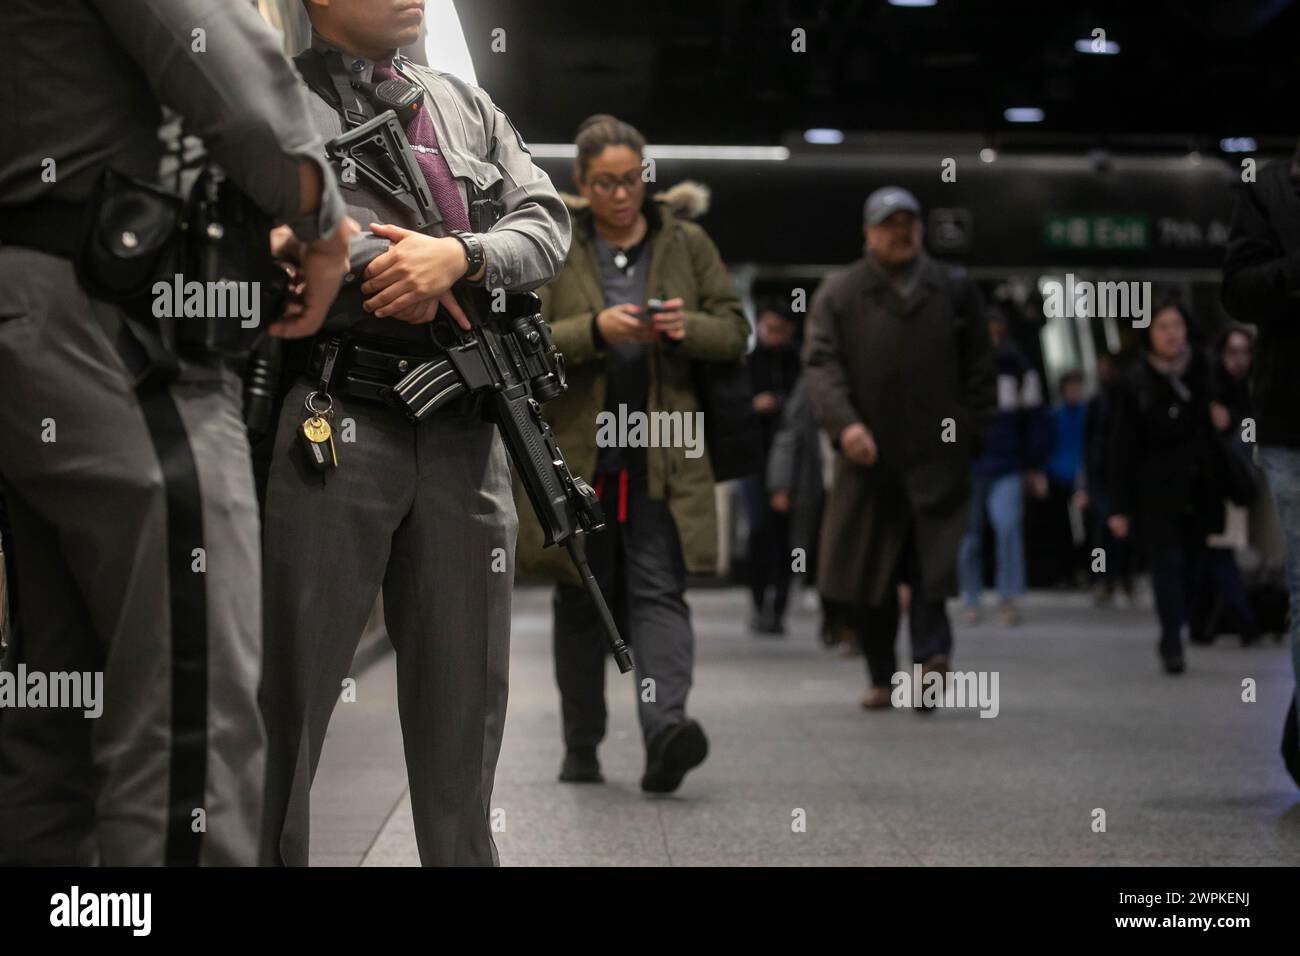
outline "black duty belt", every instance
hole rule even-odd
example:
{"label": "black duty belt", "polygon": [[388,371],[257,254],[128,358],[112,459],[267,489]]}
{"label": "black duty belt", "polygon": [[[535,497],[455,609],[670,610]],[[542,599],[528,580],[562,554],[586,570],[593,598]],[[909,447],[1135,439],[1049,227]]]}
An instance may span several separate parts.
{"label": "black duty belt", "polygon": [[[328,351],[332,343],[337,343],[338,351],[329,381],[329,391],[347,397],[380,403],[395,409],[401,408],[392,395],[393,387],[417,367],[445,353],[430,344],[429,349],[421,349],[413,343],[394,340],[359,337],[320,335],[313,343],[303,372],[314,381],[320,381]],[[478,402],[468,395],[465,400],[453,403],[447,409],[463,414],[477,411]]]}
{"label": "black duty belt", "polygon": [[0,244],[27,247],[66,258],[72,258],[80,242],[85,224],[87,206],[86,202],[43,199],[18,206],[0,207]]}

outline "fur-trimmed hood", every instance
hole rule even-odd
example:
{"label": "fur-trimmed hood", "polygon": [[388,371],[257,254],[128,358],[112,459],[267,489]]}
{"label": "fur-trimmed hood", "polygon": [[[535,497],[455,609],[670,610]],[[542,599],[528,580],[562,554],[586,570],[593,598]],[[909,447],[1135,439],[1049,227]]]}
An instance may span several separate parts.
{"label": "fur-trimmed hood", "polygon": [[[684,180],[665,190],[655,193],[650,197],[652,201],[663,204],[678,218],[688,220],[697,219],[708,211],[711,200],[711,192],[708,186],[696,181]],[[585,198],[561,191],[560,196],[570,211],[576,214],[588,211],[589,203]]]}

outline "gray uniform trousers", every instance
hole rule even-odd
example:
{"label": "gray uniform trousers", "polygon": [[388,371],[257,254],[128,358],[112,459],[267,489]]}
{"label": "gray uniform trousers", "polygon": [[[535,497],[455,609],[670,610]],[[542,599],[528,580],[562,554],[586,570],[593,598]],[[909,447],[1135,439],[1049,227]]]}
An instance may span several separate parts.
{"label": "gray uniform trousers", "polygon": [[257,859],[265,742],[256,698],[261,652],[260,564],[257,509],[237,377],[220,369],[188,365],[171,387],[140,395],[65,260],[23,248],[0,247],[0,469],[13,530],[17,636],[7,667],[46,672],[103,671],[103,715],[88,720],[80,709],[0,709],[0,864],[252,865]]}
{"label": "gray uniform trousers", "polygon": [[[396,653],[399,708],[418,848],[423,865],[496,864],[497,856],[489,825],[491,793],[506,709],[511,595],[518,524],[505,448],[493,424],[447,409],[414,427],[398,412],[376,403],[334,396],[338,468],[325,476],[308,468],[299,437],[308,385],[300,381],[287,397],[279,425],[267,491],[265,526],[266,657],[262,701],[269,737],[267,805],[263,858],[265,864],[307,865],[309,840],[309,794],[328,725],[368,617],[382,586],[386,625]],[[355,443],[338,441],[347,419],[355,421]]]}
{"label": "gray uniform trousers", "polygon": [[[649,497],[644,473],[633,472],[626,484],[625,521],[619,520],[621,490],[617,486],[617,472],[599,476],[606,527],[586,540],[589,563],[621,634],[633,650],[639,722],[647,745],[658,732],[686,720],[686,702],[693,680],[695,637],[685,597],[686,573],[680,538],[667,502]],[[553,644],[556,679],[560,691],[563,736],[567,748],[595,746],[603,740],[608,725],[604,688],[608,647],[596,610],[583,587],[560,583],[553,596]],[[645,678],[654,680],[652,695],[644,684]]]}

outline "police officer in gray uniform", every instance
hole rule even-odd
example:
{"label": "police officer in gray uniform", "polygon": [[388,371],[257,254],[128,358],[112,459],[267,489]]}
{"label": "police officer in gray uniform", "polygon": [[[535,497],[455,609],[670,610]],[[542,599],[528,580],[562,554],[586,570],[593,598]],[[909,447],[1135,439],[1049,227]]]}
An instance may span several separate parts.
{"label": "police officer in gray uniform", "polygon": [[[387,630],[396,652],[400,712],[418,849],[424,865],[494,864],[497,855],[489,825],[491,793],[506,707],[511,594],[517,521],[506,454],[495,426],[484,421],[472,402],[455,403],[415,426],[385,399],[403,373],[436,353],[430,324],[440,304],[460,313],[447,290],[461,278],[512,291],[530,290],[550,280],[561,269],[571,236],[568,214],[545,173],[536,167],[514,127],[482,89],[393,55],[419,38],[420,18],[408,0],[309,0],[314,46],[296,60],[313,91],[310,116],[328,141],[385,105],[370,94],[380,82],[408,84],[416,107],[405,110],[405,131],[437,209],[437,218],[420,231],[365,178],[339,170],[350,215],[372,232],[355,244],[354,268],[321,335],[296,367],[300,372],[283,405],[270,472],[265,518],[266,664],[262,698],[269,740],[265,863],[307,865],[309,836],[309,793],[330,719],[372,606],[382,589]],[[327,412],[333,431],[330,465],[322,471],[303,435],[318,412]],[[477,233],[469,229],[468,208],[481,197],[499,203],[501,220]]]}
{"label": "police officer in gray uniform", "polygon": [[[0,474],[13,531],[18,618],[10,670],[46,676],[102,672],[102,715],[87,720],[81,708],[0,708],[0,864],[250,865],[256,863],[266,741],[256,702],[262,648],[258,521],[237,377],[217,360],[179,359],[179,374],[161,385],[135,361],[161,347],[145,327],[132,331],[125,312],[88,297],[71,264],[85,207],[108,167],[146,183],[158,183],[160,103],[177,110],[227,173],[265,213],[289,224],[307,244],[301,265],[307,304],[272,332],[288,337],[318,329],[345,269],[349,226],[305,107],[305,93],[271,30],[248,3],[193,0],[6,0],[0,7],[0,112]],[[128,252],[140,237],[122,232]]]}

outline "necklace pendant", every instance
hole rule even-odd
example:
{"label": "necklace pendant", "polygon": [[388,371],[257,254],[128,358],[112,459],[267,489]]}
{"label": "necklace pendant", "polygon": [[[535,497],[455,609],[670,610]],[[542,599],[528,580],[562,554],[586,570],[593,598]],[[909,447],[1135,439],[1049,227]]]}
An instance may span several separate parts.
{"label": "necklace pendant", "polygon": [[628,258],[626,254],[623,250],[619,250],[615,253],[614,260],[615,265],[620,269],[626,269],[628,262]]}

